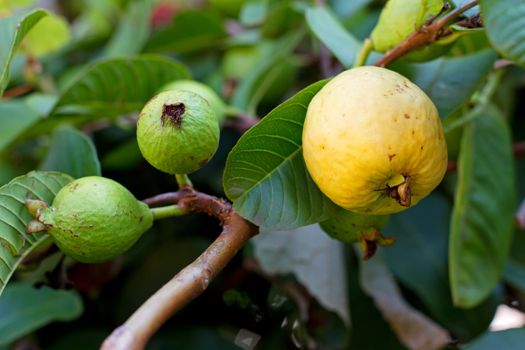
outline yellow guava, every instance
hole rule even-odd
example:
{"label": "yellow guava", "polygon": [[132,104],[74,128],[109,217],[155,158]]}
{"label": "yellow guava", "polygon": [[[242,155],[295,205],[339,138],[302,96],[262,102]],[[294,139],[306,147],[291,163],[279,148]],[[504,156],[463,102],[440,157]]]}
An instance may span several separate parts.
{"label": "yellow guava", "polygon": [[146,204],[137,200],[124,186],[110,179],[96,176],[90,176],[77,179],[68,184],[59,191],[54,199],[51,207],[41,207],[37,214],[37,220],[42,223],[57,245],[65,254],[80,262],[89,263],[102,262],[113,258],[125,252],[139,239],[141,235],[151,227],[153,222],[153,215]]}
{"label": "yellow guava", "polygon": [[444,176],[447,166],[447,147],[440,119],[436,108],[430,99],[420,88],[398,73],[382,68],[366,66],[347,70],[331,80],[315,95],[308,107],[302,137],[304,159],[309,173],[322,192],[336,204],[348,210],[359,213],[381,215],[399,212],[417,203],[437,186]]}

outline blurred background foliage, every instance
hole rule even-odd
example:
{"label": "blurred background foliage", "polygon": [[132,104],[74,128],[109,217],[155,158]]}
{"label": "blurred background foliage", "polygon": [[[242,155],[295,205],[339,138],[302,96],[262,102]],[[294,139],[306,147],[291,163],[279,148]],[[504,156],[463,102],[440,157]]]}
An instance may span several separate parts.
{"label": "blurred background foliage", "polygon": [[[337,0],[312,2],[307,0],[81,0],[60,1],[0,0],[0,91],[6,90],[0,102],[0,185],[35,169],[61,171],[75,177],[99,174],[118,180],[140,198],[176,189],[175,179],[152,168],[141,156],[135,138],[135,124],[139,108],[165,84],[178,79],[194,79],[212,88],[227,104],[219,149],[209,164],[190,177],[199,190],[224,198],[222,178],[227,155],[247,127],[308,85],[351,67],[364,39],[372,32],[386,1],[375,0]],[[453,300],[450,275],[450,224],[458,176],[450,173],[439,189],[415,208],[392,217],[384,233],[398,237],[396,245],[382,251],[369,263],[362,263],[353,248],[327,238],[317,224],[283,232],[264,232],[228,265],[205,293],[168,321],[150,343],[148,349],[237,349],[234,339],[242,328],[261,336],[257,349],[430,349],[433,339],[448,339],[448,348],[485,349],[519,349],[525,341],[524,328],[495,332],[488,329],[500,304],[522,312],[525,308],[525,237],[517,224],[508,257],[505,246],[479,254],[467,250],[455,253],[454,259],[472,259],[475,269],[493,273],[482,264],[494,254],[506,261],[503,274],[494,270],[494,282],[483,284],[483,296],[468,308]],[[53,254],[38,264],[23,263],[0,298],[0,349],[93,349],[174,274],[197,257],[221,231],[216,219],[193,213],[185,217],[158,222],[126,255],[106,264],[82,265]],[[514,142],[525,140],[525,53],[508,50],[498,30],[456,28],[458,34],[449,42],[439,42],[412,57],[395,62],[392,68],[413,80],[431,96],[444,120],[451,161],[460,159],[460,150],[472,148],[467,158],[494,175],[495,186],[507,183],[520,201],[525,197],[525,158],[501,164],[493,145],[482,148],[497,125],[484,123],[476,137],[464,138],[465,128],[473,128],[472,120],[505,120]],[[492,188],[473,179],[475,193],[490,202]],[[512,34],[516,40],[525,36],[524,28]],[[514,172],[516,180],[504,178],[507,170]],[[501,1],[520,10],[518,1]],[[498,55],[512,59],[517,65],[498,59]],[[508,206],[514,215],[517,203],[509,202]],[[381,55],[371,53],[369,64]],[[499,138],[495,147],[505,149]],[[494,64],[506,67],[494,72]]]}

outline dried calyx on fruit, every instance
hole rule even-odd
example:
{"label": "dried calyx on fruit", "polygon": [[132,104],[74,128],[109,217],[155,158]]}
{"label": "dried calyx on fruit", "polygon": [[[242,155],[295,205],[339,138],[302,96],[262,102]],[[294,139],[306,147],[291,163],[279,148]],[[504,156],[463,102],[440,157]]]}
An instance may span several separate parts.
{"label": "dried calyx on fruit", "polygon": [[363,259],[367,259],[371,257],[375,254],[378,245],[383,246],[389,246],[395,242],[395,238],[391,237],[385,237],[381,234],[380,230],[385,226],[388,221],[389,216],[377,215],[367,215],[354,213],[341,208],[327,220],[320,223],[321,226],[326,233],[333,238],[346,243],[359,243],[363,252]]}
{"label": "dried calyx on fruit", "polygon": [[157,169],[170,174],[185,174],[193,172],[205,165],[217,150],[219,139],[219,124],[217,116],[209,102],[197,94],[186,90],[171,90],[159,93],[148,102],[141,111],[137,125],[137,138],[139,147],[145,159]]}
{"label": "dried calyx on fruit", "polygon": [[447,147],[440,119],[436,108],[430,99],[420,88],[398,73],[379,67],[359,67],[341,73],[325,85],[314,97],[308,107],[303,130],[303,154],[308,171],[322,192],[338,205],[348,210],[359,213],[382,215],[398,212],[416,204],[427,195],[441,182],[447,167]]}
{"label": "dried calyx on fruit", "polygon": [[27,200],[26,205],[29,211],[37,219],[30,222],[26,228],[27,233],[34,233],[45,230],[52,236],[55,242],[62,252],[80,262],[89,263],[102,262],[113,258],[127,251],[153,223],[153,214],[146,204],[137,200],[127,189],[117,182],[107,178],[95,176],[90,176],[77,179],[63,187],[57,194],[51,206],[40,200]]}

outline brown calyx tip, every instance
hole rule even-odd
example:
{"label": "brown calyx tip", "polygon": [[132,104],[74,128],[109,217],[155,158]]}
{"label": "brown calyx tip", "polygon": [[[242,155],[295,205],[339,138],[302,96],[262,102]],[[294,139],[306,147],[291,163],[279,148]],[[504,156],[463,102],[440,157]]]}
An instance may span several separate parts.
{"label": "brown calyx tip", "polygon": [[185,112],[185,105],[182,103],[175,103],[173,104],[164,104],[163,106],[161,120],[162,125],[165,126],[168,121],[174,127],[180,128],[182,124],[182,117]]}
{"label": "brown calyx tip", "polygon": [[410,207],[411,203],[410,177],[405,175],[405,181],[397,186],[389,187],[387,186],[386,192],[389,197],[396,200],[400,205],[406,207]]}
{"label": "brown calyx tip", "polygon": [[378,245],[381,246],[389,246],[395,243],[396,239],[393,237],[384,237],[378,229],[373,229],[363,236],[360,240],[360,245],[363,252],[363,260],[367,260],[372,257],[373,257],[377,250]]}

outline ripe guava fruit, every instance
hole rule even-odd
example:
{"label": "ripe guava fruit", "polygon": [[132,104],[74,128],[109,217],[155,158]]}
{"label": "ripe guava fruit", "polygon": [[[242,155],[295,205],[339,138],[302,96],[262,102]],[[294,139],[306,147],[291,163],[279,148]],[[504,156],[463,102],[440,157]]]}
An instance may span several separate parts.
{"label": "ripe guava fruit", "polygon": [[88,263],[102,262],[113,258],[127,251],[153,223],[153,215],[146,204],[137,200],[127,189],[117,182],[107,178],[95,176],[90,176],[77,179],[63,187],[57,194],[53,201],[52,206],[40,206],[36,212],[37,220],[44,225],[46,230],[53,238],[60,250],[77,261]]}
{"label": "ripe guava fruit", "polygon": [[159,93],[146,104],[140,113],[137,125],[137,138],[139,147],[144,158],[157,169],[170,174],[185,174],[193,172],[205,165],[217,150],[219,139],[219,122],[216,114],[207,100],[195,93],[184,90],[171,90]]}
{"label": "ripe guava fruit", "polygon": [[431,192],[443,179],[447,166],[447,147],[440,119],[436,108],[430,99],[420,88],[398,73],[379,67],[360,67],[345,71],[328,82],[314,97],[308,107],[302,135],[304,159],[308,170],[314,181],[325,195],[342,208],[358,213],[381,215],[399,212],[417,203]]}

